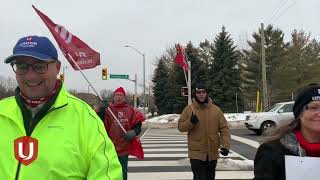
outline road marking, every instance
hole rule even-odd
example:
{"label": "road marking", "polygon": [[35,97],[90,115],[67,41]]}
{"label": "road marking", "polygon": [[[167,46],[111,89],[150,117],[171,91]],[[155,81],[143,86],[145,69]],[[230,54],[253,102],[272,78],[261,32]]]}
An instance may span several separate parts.
{"label": "road marking", "polygon": [[144,132],[141,136],[140,138],[142,139],[145,135],[150,129],[149,127],[145,132],[144,130]]}
{"label": "road marking", "polygon": [[[144,149],[146,159],[140,160],[130,155],[128,165],[129,170],[128,174],[128,178],[132,180],[181,180],[191,180],[193,176],[190,166],[188,155],[187,134],[181,134],[177,131],[173,130],[161,130],[148,128],[141,137],[142,145]],[[247,159],[241,155],[231,150],[228,156],[221,156],[220,159],[223,163],[219,165],[216,171],[216,180],[222,179],[226,180],[237,179],[248,180],[253,178],[253,171],[247,171],[247,169],[238,170],[232,166],[235,166],[239,164],[232,164]]]}
{"label": "road marking", "polygon": [[237,141],[239,141],[243,143],[251,146],[255,148],[258,148],[260,145],[260,143],[256,141],[251,140],[246,138],[238,137],[240,136],[231,135],[231,138]]}
{"label": "road marking", "polygon": [[[128,173],[128,179],[145,180],[151,180],[149,179],[156,180],[181,180],[192,179],[193,175],[192,172],[165,172],[167,173],[159,172],[153,172],[149,173]],[[231,179],[229,180],[236,179],[253,179],[254,176],[253,171],[216,171],[216,178],[214,179]]]}
{"label": "road marking", "polygon": [[184,151],[185,151],[187,154],[188,150],[187,148],[163,148],[159,149],[161,148],[157,149],[159,148],[156,148],[152,149],[144,149],[144,152],[156,151],[157,152],[165,152],[165,151],[169,152]]}
{"label": "road marking", "polygon": [[165,143],[163,144],[170,143],[187,143],[187,141],[186,140],[182,140],[178,141],[180,140],[176,141],[164,141],[166,140],[160,141],[148,140],[144,140],[143,139],[142,144],[146,144],[159,143]]}
{"label": "road marking", "polygon": [[164,153],[160,153],[162,154],[145,154],[144,157],[179,157],[184,158],[188,157],[188,154],[187,153],[185,154],[180,153],[176,154]]}
{"label": "road marking", "polygon": [[[186,144],[166,144],[162,146],[169,147],[188,147],[188,145]],[[159,147],[159,144],[143,144],[143,148],[148,147]]]}
{"label": "road marking", "polygon": [[177,161],[129,161],[128,164],[128,166],[140,167],[161,166],[181,166],[182,164]]}

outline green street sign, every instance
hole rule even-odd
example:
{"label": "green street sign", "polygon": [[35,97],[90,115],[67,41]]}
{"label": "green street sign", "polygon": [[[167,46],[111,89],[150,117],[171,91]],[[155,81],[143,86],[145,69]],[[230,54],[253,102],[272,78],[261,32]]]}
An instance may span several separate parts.
{"label": "green street sign", "polygon": [[115,79],[129,79],[129,75],[119,74],[110,74],[110,78]]}

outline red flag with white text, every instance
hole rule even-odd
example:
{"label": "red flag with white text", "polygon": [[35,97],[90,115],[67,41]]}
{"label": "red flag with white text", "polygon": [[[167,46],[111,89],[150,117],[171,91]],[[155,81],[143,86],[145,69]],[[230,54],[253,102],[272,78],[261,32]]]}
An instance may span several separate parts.
{"label": "red flag with white text", "polygon": [[188,65],[186,61],[185,54],[183,47],[179,44],[176,44],[175,46],[176,50],[176,54],[177,53],[175,58],[175,62],[182,68],[186,71],[188,70]]}
{"label": "red flag with white text", "polygon": [[76,36],[71,33],[64,28],[64,27],[54,23],[51,19],[36,8],[32,5],[32,6],[36,12],[40,17],[42,20],[46,25],[52,34],[59,46],[62,52],[66,58],[75,70],[79,70],[75,64],[74,64],[73,60],[75,61],[81,70],[86,69],[90,69],[95,67],[100,64],[100,54],[91,48],[85,43]]}

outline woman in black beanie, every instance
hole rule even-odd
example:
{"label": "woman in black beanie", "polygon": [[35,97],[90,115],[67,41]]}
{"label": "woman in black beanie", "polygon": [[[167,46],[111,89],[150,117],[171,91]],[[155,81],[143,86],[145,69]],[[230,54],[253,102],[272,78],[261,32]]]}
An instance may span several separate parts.
{"label": "woman in black beanie", "polygon": [[276,129],[274,133],[267,142],[264,143],[259,147],[254,160],[254,180],[286,180],[285,169],[285,155],[298,156],[303,156],[320,157],[320,85],[312,84],[302,90],[295,99],[295,103],[293,107],[294,119],[290,124]]}

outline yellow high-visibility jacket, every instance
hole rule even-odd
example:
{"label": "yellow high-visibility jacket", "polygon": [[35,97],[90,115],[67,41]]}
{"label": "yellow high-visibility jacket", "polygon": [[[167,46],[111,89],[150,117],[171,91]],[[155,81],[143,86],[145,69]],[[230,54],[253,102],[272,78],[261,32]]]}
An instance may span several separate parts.
{"label": "yellow high-visibility jacket", "polygon": [[[114,147],[105,130],[103,123],[89,105],[70,94],[62,87],[48,109],[42,116],[37,114],[34,118],[31,117],[26,108],[22,106],[18,96],[6,98],[0,101],[0,179],[39,180],[85,180],[122,180],[122,170]],[[28,165],[21,164],[15,157],[14,146],[14,140],[27,135],[38,140],[38,150],[37,157],[33,162]],[[37,122],[36,125],[30,130],[25,122]],[[27,121],[26,118],[32,118]]]}

